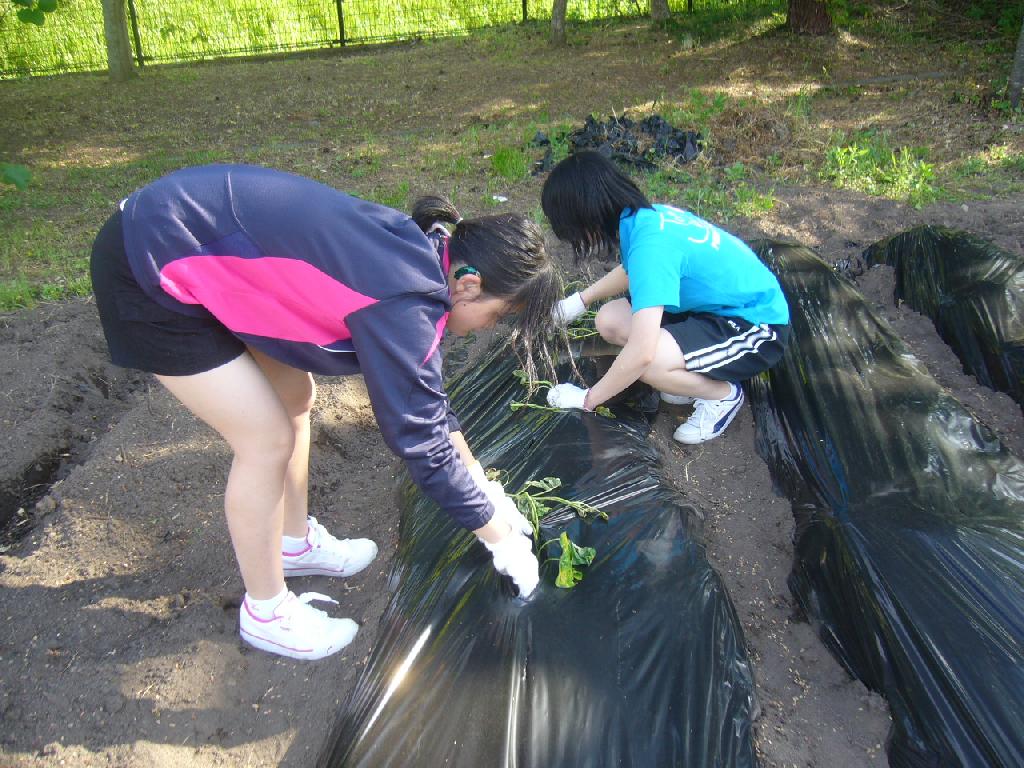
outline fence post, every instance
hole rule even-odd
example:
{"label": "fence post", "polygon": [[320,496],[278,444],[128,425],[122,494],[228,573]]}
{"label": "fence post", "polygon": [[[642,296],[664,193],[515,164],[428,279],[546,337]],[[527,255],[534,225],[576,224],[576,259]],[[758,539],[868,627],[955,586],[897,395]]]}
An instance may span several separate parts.
{"label": "fence post", "polygon": [[144,57],[136,10],[134,0],[127,0],[128,13],[135,47],[136,59],[139,67],[144,66]]}
{"label": "fence post", "polygon": [[336,0],[336,6],[339,30],[339,42],[341,46],[345,46],[345,30],[343,6],[343,0]]}

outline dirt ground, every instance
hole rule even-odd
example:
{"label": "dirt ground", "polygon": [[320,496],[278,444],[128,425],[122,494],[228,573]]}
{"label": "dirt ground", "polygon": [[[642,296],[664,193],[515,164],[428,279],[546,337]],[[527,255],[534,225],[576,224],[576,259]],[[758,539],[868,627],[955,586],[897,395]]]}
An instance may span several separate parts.
{"label": "dirt ground", "polygon": [[[230,456],[218,437],[177,406],[152,378],[110,367],[93,304],[84,298],[0,316],[0,573],[0,768],[228,766],[311,766],[374,644],[397,542],[398,511],[391,495],[398,466],[379,437],[361,379],[319,380],[311,468],[312,511],[337,534],[373,537],[382,547],[375,566],[352,580],[299,579],[295,591],[320,591],[340,600],[334,614],[354,617],[363,627],[351,647],[324,662],[300,663],[250,650],[237,637],[237,608],[242,589],[220,507]],[[527,30],[512,42],[504,35],[318,57],[146,69],[144,78],[117,90],[95,75],[4,83],[0,95],[0,155],[31,166],[51,200],[0,211],[28,227],[43,219],[66,238],[68,254],[81,254],[126,184],[157,170],[132,165],[155,154],[159,163],[191,151],[213,151],[218,159],[273,164],[364,195],[408,184],[414,194],[444,190],[471,216],[501,192],[510,210],[537,211],[539,181],[503,185],[490,175],[490,143],[471,153],[473,138],[512,120],[537,124],[686,102],[692,87],[771,105],[766,114],[725,112],[714,119],[714,166],[741,163],[757,169],[775,154],[793,180],[820,158],[829,131],[878,128],[900,145],[928,144],[937,163],[995,144],[1020,148],[1021,132],[982,109],[971,88],[979,76],[955,49],[894,47],[847,35],[817,41],[770,33],[739,44],[685,45],[629,27],[579,34],[569,52],[551,50]],[[671,431],[688,409],[664,408],[651,432],[682,495],[704,513],[709,558],[722,575],[738,611],[753,662],[762,713],[755,730],[764,766],[849,768],[884,764],[889,717],[885,702],[846,674],[799,615],[785,583],[793,555],[790,504],[774,495],[766,466],[756,455],[749,409],[717,441],[686,449],[671,442]],[[774,187],[775,208],[756,222],[733,219],[727,228],[746,238],[783,238],[812,246],[829,262],[854,259],[869,244],[923,222],[967,229],[1019,254],[1024,248],[1020,199],[913,207],[819,185]],[[1024,425],[1018,405],[967,376],[927,319],[891,302],[892,272],[878,267],[857,278],[862,290],[939,381],[993,429],[1016,454],[1024,456]],[[809,120],[785,115],[802,91],[817,94]]]}
{"label": "dirt ground", "polygon": [[[363,628],[347,651],[322,663],[295,662],[248,649],[237,638],[237,606],[242,587],[229,547],[220,502],[230,454],[217,437],[180,408],[149,378],[109,366],[94,308],[89,300],[76,300],[0,316],[0,422],[7,438],[0,447],[0,498],[25,500],[6,525],[0,547],[0,603],[5,629],[0,639],[0,766],[311,766],[370,652],[388,592],[388,567],[396,550],[398,514],[391,492],[398,467],[377,432],[361,379],[320,380],[311,471],[313,513],[341,534],[373,537],[381,546],[381,557],[367,572],[351,580],[301,579],[293,589],[328,593],[340,601],[335,614],[354,617]],[[792,556],[792,517],[788,503],[773,494],[767,468],[756,455],[749,409],[717,442],[681,448],[669,436],[687,409],[665,407],[652,433],[682,494],[705,514],[709,558],[722,575],[737,608],[752,656],[762,710],[756,742],[765,766],[883,766],[889,717],[885,701],[850,678],[818,641],[813,627],[799,617],[785,582]],[[920,222],[950,225],[987,236],[1005,248],[1021,252],[1024,230],[1017,204],[936,205],[919,211],[849,192],[793,188],[777,190],[777,209],[758,225],[736,220],[730,228],[745,237],[783,237],[814,246],[829,262],[854,257],[868,244]],[[927,320],[891,302],[892,275],[882,266],[860,277],[862,290],[943,385],[992,427],[1017,454],[1024,455],[1024,425],[1018,405],[967,377]]]}

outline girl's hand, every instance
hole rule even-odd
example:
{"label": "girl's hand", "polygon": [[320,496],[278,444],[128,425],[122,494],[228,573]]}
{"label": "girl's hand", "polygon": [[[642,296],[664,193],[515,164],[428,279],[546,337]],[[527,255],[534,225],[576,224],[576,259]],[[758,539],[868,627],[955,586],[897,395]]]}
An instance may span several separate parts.
{"label": "girl's hand", "polygon": [[495,508],[495,517],[510,526],[512,531],[532,536],[534,532],[532,524],[526,519],[518,509],[514,500],[507,495],[501,483],[495,480],[490,480],[486,477],[486,473],[479,461],[474,461],[468,469],[474,480]]}
{"label": "girl's hand", "polygon": [[548,389],[547,400],[549,406],[557,408],[587,410],[585,407],[585,401],[588,391],[573,384],[569,383],[562,383]]}
{"label": "girl's hand", "polygon": [[492,555],[494,568],[499,574],[511,577],[518,590],[519,598],[526,599],[531,595],[539,583],[539,563],[532,549],[533,543],[532,538],[516,531],[512,531],[500,541],[494,544],[483,542]]}
{"label": "girl's hand", "polygon": [[586,306],[580,293],[576,292],[568,297],[556,303],[552,311],[552,316],[555,323],[560,327],[566,327],[586,311]]}

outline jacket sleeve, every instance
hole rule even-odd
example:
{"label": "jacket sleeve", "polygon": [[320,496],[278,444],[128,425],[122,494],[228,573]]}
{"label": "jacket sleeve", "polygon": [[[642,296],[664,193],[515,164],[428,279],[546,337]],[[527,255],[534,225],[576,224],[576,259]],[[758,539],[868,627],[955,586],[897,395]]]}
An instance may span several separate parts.
{"label": "jacket sleeve", "polygon": [[348,316],[347,323],[375,416],[385,442],[394,453],[404,460],[416,485],[463,527],[472,530],[487,524],[494,512],[493,507],[471,477],[450,439],[451,423],[459,428],[443,388],[440,353],[437,346],[446,316],[443,302],[421,295],[406,295],[380,301]]}

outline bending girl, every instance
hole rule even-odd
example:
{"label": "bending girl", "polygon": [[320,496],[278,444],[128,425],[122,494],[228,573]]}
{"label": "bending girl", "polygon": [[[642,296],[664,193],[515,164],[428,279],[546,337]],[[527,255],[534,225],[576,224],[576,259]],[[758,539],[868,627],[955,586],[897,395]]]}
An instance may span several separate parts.
{"label": "bending girl", "polygon": [[378,553],[374,541],[336,539],[307,510],[310,413],[316,395],[312,373],[327,375],[362,374],[386,444],[405,461],[417,486],[490,549],[496,570],[511,577],[525,597],[539,581],[529,527],[499,484],[488,480],[466,444],[443,388],[439,344],[446,329],[459,336],[491,325],[513,313],[527,368],[543,350],[543,340],[561,284],[535,224],[518,215],[498,215],[463,221],[449,201],[433,196],[417,201],[412,217],[353,197],[303,177],[260,167],[215,165],[176,171],[131,194],[102,228],[94,245],[91,268],[98,309],[113,363],[153,373],[178,400],[225,439],[234,453],[224,499],[229,532],[246,591],[240,610],[241,638],[260,649],[294,658],[315,659],[337,652],[353,639],[358,625],[309,606],[313,593],[297,597],[284,586],[286,577],[305,575],[349,576],[366,567]]}

